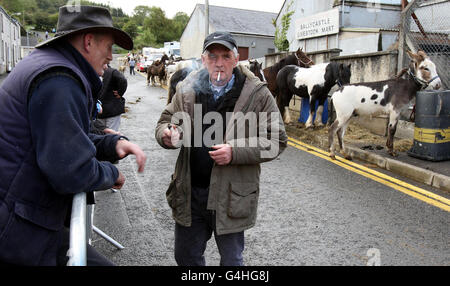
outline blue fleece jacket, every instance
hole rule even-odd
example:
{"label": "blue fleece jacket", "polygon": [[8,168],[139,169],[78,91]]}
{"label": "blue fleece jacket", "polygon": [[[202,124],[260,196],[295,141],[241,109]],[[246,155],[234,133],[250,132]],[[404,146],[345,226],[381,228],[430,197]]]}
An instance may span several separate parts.
{"label": "blue fleece jacket", "polygon": [[[113,186],[119,175],[117,168],[108,162],[103,162],[98,160],[107,160],[111,162],[118,160],[115,148],[119,135],[108,135],[104,136],[91,134],[89,132],[92,110],[89,110],[88,98],[76,79],[63,73],[42,80],[34,89],[28,104],[30,128],[37,155],[37,163],[53,187],[61,193],[75,193],[81,190],[101,190],[108,189]],[[64,48],[69,50],[89,81],[94,95],[101,89],[101,81],[88,62],[72,46],[68,45]]]}

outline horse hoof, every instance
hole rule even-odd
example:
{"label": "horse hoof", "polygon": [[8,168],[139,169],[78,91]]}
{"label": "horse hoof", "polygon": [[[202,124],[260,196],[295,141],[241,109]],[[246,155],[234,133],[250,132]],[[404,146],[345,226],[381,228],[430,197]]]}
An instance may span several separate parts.
{"label": "horse hoof", "polygon": [[350,160],[351,162],[352,158],[351,156],[346,154],[344,157],[346,160]]}
{"label": "horse hoof", "polygon": [[398,157],[398,154],[396,152],[392,151],[388,151],[388,154],[393,157]]}
{"label": "horse hoof", "polygon": [[325,126],[324,124],[320,122],[321,123],[317,123],[313,124],[316,126],[314,127],[321,128]]}
{"label": "horse hoof", "polygon": [[332,160],[336,160],[336,158],[334,154],[332,156],[330,153],[330,157]]}

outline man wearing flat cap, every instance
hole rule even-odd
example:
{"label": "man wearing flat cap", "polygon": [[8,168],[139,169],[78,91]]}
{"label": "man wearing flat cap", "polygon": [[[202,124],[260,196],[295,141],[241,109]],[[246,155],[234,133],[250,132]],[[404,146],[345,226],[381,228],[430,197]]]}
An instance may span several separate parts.
{"label": "man wearing flat cap", "polygon": [[157,125],[155,136],[161,146],[168,149],[181,148],[166,196],[175,221],[175,258],[178,265],[189,266],[205,265],[204,251],[208,240],[214,235],[220,255],[220,266],[234,266],[243,265],[244,230],[255,226],[259,192],[260,163],[275,159],[286,148],[287,138],[278,108],[266,84],[262,82],[246,68],[238,64],[239,58],[236,41],[229,32],[215,32],[205,37],[202,58],[204,69],[190,74],[182,83],[178,84],[174,99],[163,112]]}
{"label": "man wearing flat cap", "polygon": [[[96,115],[96,97],[102,86],[99,76],[103,75],[103,66],[112,60],[112,47],[114,43],[128,50],[133,48],[132,39],[124,32],[113,27],[111,15],[107,9],[91,6],[71,7],[60,7],[56,36],[40,44],[33,52],[19,63],[3,83],[0,89],[0,191],[0,264],[17,265],[65,265],[68,259],[67,254],[69,237],[65,222],[69,220],[73,194],[122,187],[125,181],[124,177],[114,165],[110,163],[131,154],[135,155],[139,171],[143,172],[146,156],[139,146],[118,135],[99,136],[91,134],[89,128],[91,119]],[[88,245],[87,265],[113,265]]]}

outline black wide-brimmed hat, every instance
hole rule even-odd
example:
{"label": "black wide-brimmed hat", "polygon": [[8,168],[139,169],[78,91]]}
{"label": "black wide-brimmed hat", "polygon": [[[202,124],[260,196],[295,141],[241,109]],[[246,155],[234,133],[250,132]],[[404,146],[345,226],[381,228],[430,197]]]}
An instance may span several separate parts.
{"label": "black wide-brimmed hat", "polygon": [[115,44],[127,50],[133,50],[133,42],[131,37],[125,32],[113,26],[112,18],[110,12],[106,8],[93,6],[64,6],[59,8],[58,22],[55,36],[54,37],[35,46],[36,48],[40,48],[67,36],[83,31],[104,31],[113,35]]}

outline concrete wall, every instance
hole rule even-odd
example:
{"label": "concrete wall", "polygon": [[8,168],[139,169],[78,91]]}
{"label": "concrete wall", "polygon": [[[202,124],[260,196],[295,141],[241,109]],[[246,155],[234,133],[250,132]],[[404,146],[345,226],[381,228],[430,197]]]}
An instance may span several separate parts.
{"label": "concrete wall", "polygon": [[330,60],[346,64],[351,64],[351,70],[352,74],[351,79],[351,83],[367,82],[385,80],[391,78],[397,74],[397,67],[398,51],[386,51],[384,52],[378,52],[366,54],[332,57]]}
{"label": "concrete wall", "polygon": [[233,34],[233,38],[234,37],[239,47],[249,47],[249,59],[253,59],[263,57],[267,54],[270,53],[269,49],[275,50],[274,41],[274,37],[265,37],[259,36],[243,35]]}

